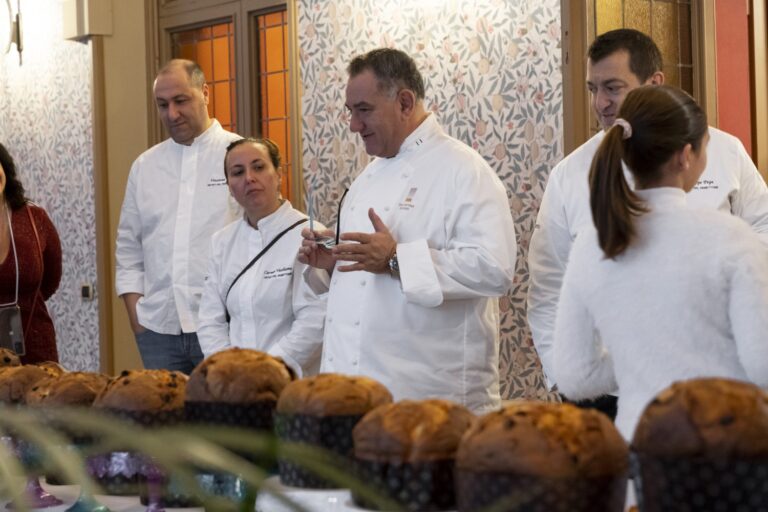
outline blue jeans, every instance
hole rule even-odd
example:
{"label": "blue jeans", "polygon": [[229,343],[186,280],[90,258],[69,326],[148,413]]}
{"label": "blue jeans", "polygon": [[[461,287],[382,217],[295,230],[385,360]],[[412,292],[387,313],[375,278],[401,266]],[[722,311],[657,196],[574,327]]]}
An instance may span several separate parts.
{"label": "blue jeans", "polygon": [[177,335],[163,334],[148,330],[135,335],[136,340],[144,367],[148,369],[159,369],[178,370],[188,375],[204,359],[196,333],[184,333]]}

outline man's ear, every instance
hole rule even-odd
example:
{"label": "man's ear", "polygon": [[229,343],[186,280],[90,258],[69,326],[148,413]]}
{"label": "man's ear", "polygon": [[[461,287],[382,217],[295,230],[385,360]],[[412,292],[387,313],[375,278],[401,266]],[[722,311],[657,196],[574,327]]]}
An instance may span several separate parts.
{"label": "man's ear", "polygon": [[650,78],[646,81],[647,84],[654,85],[663,85],[665,81],[665,75],[660,71],[656,71],[656,72],[652,74]]}
{"label": "man's ear", "polygon": [[209,105],[210,96],[209,93],[209,89],[207,83],[203,83],[201,88],[204,99],[205,105]]}
{"label": "man's ear", "polygon": [[397,100],[402,112],[404,116],[409,117],[414,111],[417,102],[416,97],[414,92],[408,89],[402,89],[397,93],[398,95]]}

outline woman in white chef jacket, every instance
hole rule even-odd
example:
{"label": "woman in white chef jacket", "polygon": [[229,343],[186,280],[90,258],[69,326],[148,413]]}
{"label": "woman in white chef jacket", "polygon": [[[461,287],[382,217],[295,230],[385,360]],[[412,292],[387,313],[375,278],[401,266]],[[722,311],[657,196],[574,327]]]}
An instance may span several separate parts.
{"label": "woman in white chef jacket", "polygon": [[[280,196],[281,172],[279,148],[271,140],[247,138],[233,142],[227,149],[224,162],[225,175],[230,192],[244,210],[244,216],[215,233],[212,239],[211,255],[199,312],[198,337],[205,356],[233,346],[261,350],[280,357],[301,375],[312,372],[319,360],[325,312],[325,295],[317,295],[306,285],[302,275],[307,266],[297,261],[297,250],[301,243],[301,230],[307,217]],[[245,271],[246,266],[260,253],[260,257]],[[266,247],[278,237],[273,246]]]}

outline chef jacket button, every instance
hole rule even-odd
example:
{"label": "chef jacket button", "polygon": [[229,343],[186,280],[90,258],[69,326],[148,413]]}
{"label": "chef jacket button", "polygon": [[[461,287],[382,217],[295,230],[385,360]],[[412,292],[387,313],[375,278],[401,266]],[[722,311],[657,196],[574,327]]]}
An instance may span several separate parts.
{"label": "chef jacket button", "polygon": [[365,286],[366,285],[366,281],[364,280],[360,282],[361,287],[362,286]]}
{"label": "chef jacket button", "polygon": [[390,207],[388,206],[384,208],[385,211],[389,211],[390,209]]}
{"label": "chef jacket button", "polygon": [[356,326],[359,326],[360,325],[360,321],[358,320],[354,322],[355,327]]}
{"label": "chef jacket button", "polygon": [[353,206],[351,206],[350,209],[350,211],[354,211],[355,207]]}
{"label": "chef jacket button", "polygon": [[330,323],[333,321],[332,317],[327,317],[327,322]]}
{"label": "chef jacket button", "polygon": [[328,356],[327,359],[328,362],[333,362],[333,358],[332,356]]}
{"label": "chef jacket button", "polygon": [[358,361],[357,360],[353,360],[352,363],[353,366],[357,366],[358,365]]}
{"label": "chef jacket button", "polygon": [[334,279],[332,282],[333,285],[336,285],[337,283],[337,279]]}

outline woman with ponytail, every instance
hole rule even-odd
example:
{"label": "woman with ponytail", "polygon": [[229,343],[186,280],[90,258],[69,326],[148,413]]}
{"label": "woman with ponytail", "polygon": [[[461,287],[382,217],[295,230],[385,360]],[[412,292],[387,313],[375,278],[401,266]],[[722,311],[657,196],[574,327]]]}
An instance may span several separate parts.
{"label": "woman with ponytail", "polygon": [[589,178],[591,211],[595,230],[580,233],[572,249],[562,287],[555,332],[555,374],[561,392],[570,399],[587,399],[619,390],[617,426],[628,440],[643,409],[656,393],[677,380],[716,375],[768,385],[768,252],[744,220],[717,211],[692,209],[686,205],[686,195],[696,184],[706,164],[708,133],[706,116],[692,98],[681,90],[667,86],[644,86],[630,92],[623,103],[614,126],[608,130],[593,161]]}

